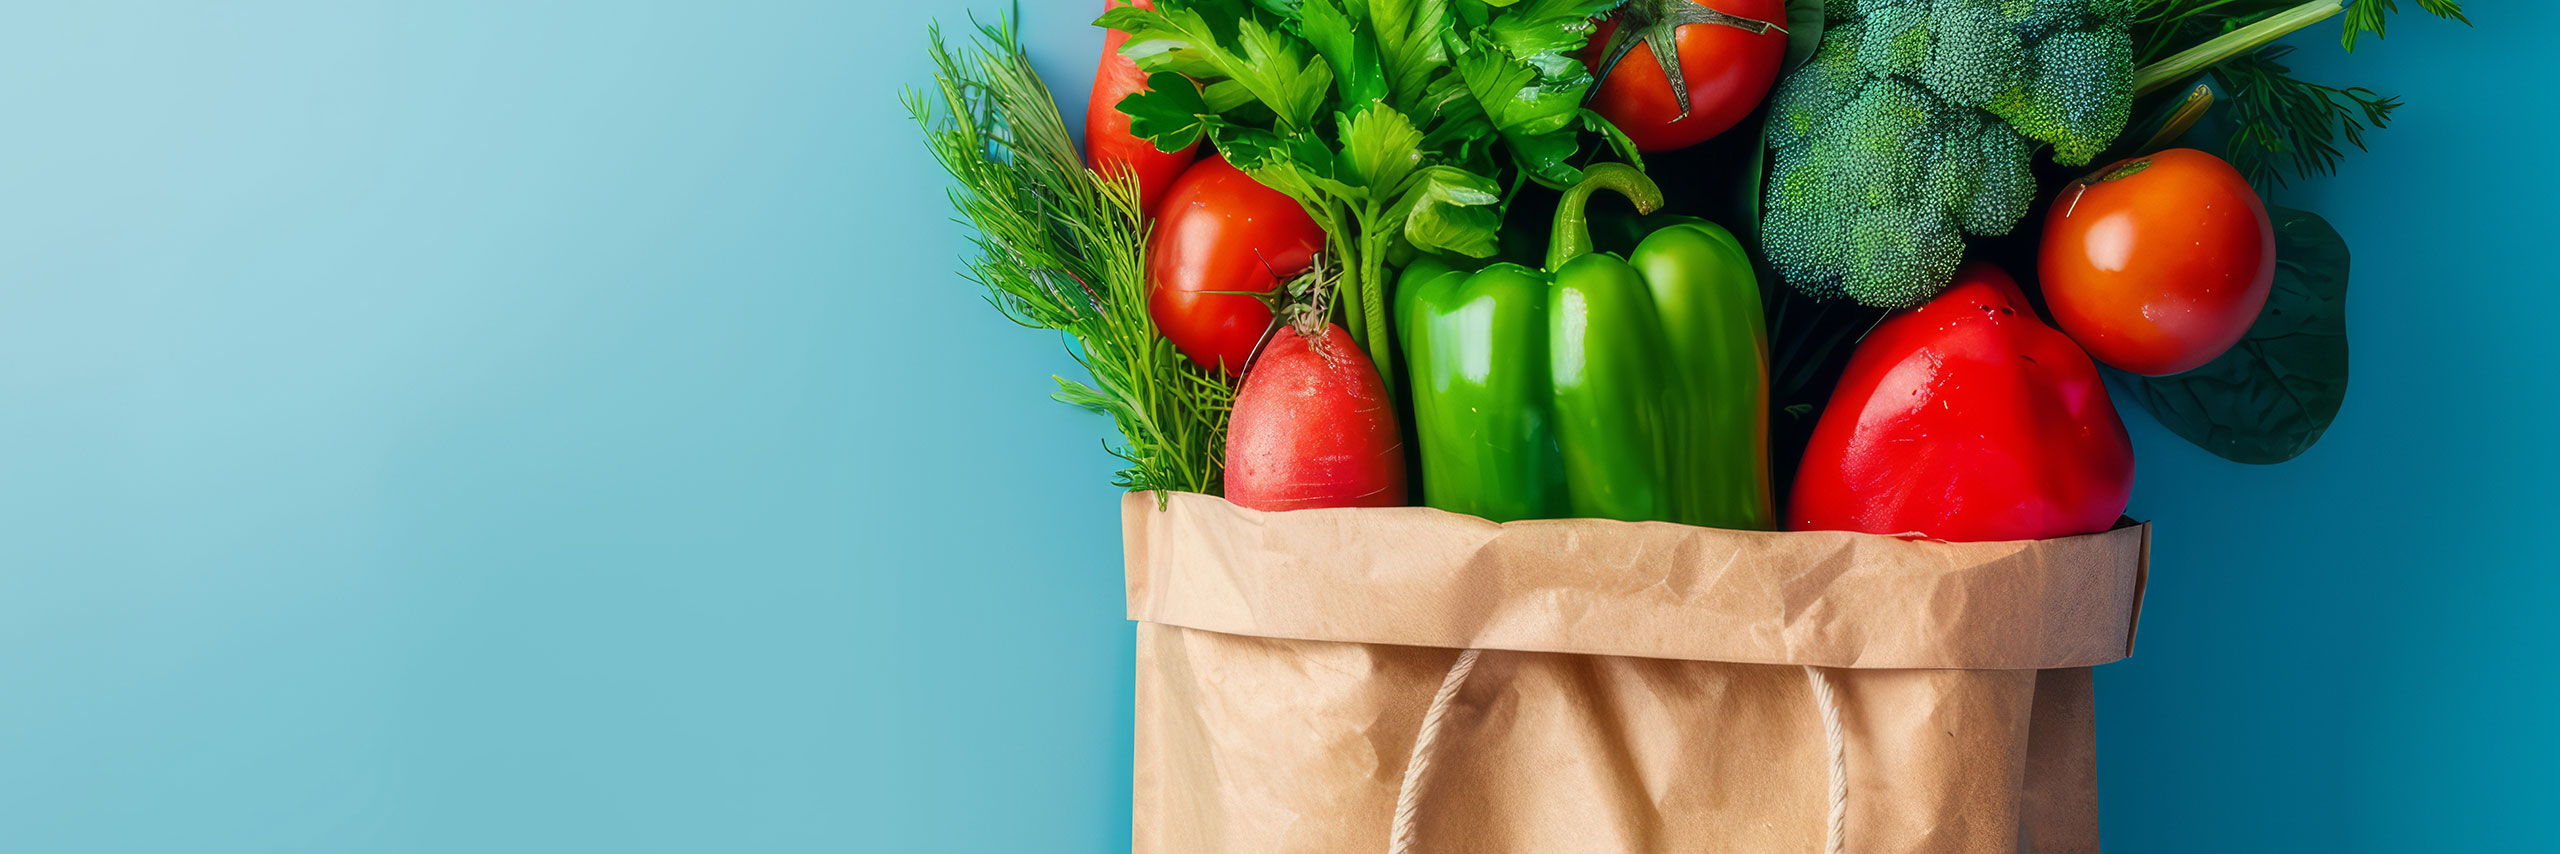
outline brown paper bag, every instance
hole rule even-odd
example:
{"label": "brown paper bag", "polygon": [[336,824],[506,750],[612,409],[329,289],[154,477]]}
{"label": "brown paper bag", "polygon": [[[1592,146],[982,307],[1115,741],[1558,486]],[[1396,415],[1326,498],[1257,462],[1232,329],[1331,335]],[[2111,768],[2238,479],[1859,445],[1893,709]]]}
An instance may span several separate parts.
{"label": "brown paper bag", "polygon": [[2098,849],[2091,667],[2129,655],[2147,565],[2148,526],[2051,541],[1959,544],[1842,533],[1757,533],[1587,519],[1497,523],[1425,508],[1252,512],[1210,496],[1131,494],[1123,503],[1129,618],[1139,621],[1133,849],[1141,854],[1467,852],[2084,852]]}

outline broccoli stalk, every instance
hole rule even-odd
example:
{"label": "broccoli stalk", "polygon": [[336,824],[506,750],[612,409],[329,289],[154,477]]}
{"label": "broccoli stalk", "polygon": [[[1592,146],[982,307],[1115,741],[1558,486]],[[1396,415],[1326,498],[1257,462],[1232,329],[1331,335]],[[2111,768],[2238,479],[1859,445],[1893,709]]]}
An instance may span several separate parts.
{"label": "broccoli stalk", "polygon": [[1763,244],[1773,265],[1790,284],[1816,298],[1850,297],[1865,305],[1895,309],[1917,305],[1943,290],[1964,254],[1964,235],[2004,235],[2025,215],[2036,194],[2029,160],[2041,145],[2062,165],[2084,165],[2110,145],[2125,127],[2132,99],[2131,0],[1833,0],[1827,8],[1828,26],[1812,59],[1781,83],[1772,100],[1767,133],[1775,161],[1768,185]]}

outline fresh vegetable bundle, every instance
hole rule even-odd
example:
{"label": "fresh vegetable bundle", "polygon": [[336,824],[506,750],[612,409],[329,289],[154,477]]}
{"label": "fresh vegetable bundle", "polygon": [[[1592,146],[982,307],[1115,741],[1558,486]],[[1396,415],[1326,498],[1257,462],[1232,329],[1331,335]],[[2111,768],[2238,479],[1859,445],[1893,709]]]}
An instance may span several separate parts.
{"label": "fresh vegetable bundle", "polygon": [[[2344,242],[2318,216],[2265,202],[2290,179],[2325,173],[2399,102],[2296,78],[2273,39],[2345,13],[2344,44],[2383,32],[2387,0],[1277,0],[1111,0],[1081,151],[1006,24],[961,53],[934,39],[940,97],[909,97],[980,249],[969,270],[1011,319],[1066,334],[1093,381],[1058,380],[1057,398],[1112,416],[1124,438],[1128,564],[1131,615],[1139,628],[1139,851],[1682,850],[2095,850],[2091,667],[2127,655],[2147,566],[2148,527],[2124,521],[2135,465],[2111,386],[2195,443],[2244,463],[2289,460],[2325,431],[2345,391]],[[1852,741],[1894,765],[1850,764]],[[2461,20],[2448,0],[2417,0],[2426,13]]]}
{"label": "fresh vegetable bundle", "polygon": [[[2183,436],[2235,460],[2272,463],[2301,453],[2324,431],[2343,397],[2345,247],[2319,217],[2262,201],[2291,178],[2324,173],[2397,107],[2396,98],[2296,79],[2273,39],[2343,12],[2345,45],[2382,33],[2391,2],[2181,0],[1110,0],[1081,154],[1008,28],[987,28],[976,52],[954,55],[936,38],[941,98],[911,97],[982,250],[969,269],[1018,323],[1068,332],[1093,381],[1060,380],[1059,398],[1112,416],[1123,430],[1124,486],[1204,492],[1270,508],[1423,503],[1502,519],[1589,515],[1754,528],[1819,525],[1933,534],[2061,535],[2106,525],[2121,511],[2129,462],[2062,499],[2034,473],[2089,457],[2054,435],[1990,429],[1999,407],[1966,407],[1951,420],[1854,419],[1879,395],[2015,384],[2025,393],[2090,402],[2084,377],[2101,377]],[[1963,342],[1878,337],[1889,312],[1944,313],[1966,263],[2002,281],[1999,325],[2067,342],[2026,372]],[[1588,174],[1635,176],[1669,213],[1637,219],[1614,207],[1588,213]],[[1534,270],[1547,221],[1603,223],[1593,259],[1560,228],[1546,270]],[[2067,422],[2121,436],[2103,396]],[[1915,358],[1933,365],[1931,383],[1883,382]],[[1931,477],[1915,480],[1923,460],[1962,461]],[[2425,12],[2461,20],[2455,3],[2423,0]],[[1229,463],[1254,461],[1240,484]]]}

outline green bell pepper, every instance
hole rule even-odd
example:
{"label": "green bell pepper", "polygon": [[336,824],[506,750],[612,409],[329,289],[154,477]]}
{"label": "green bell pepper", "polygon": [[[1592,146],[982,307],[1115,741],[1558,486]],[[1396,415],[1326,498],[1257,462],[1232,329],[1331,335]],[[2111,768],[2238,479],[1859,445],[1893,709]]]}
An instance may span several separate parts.
{"label": "green bell pepper", "polygon": [[1748,255],[1729,231],[1704,221],[1682,221],[1647,234],[1627,258],[1593,252],[1585,209],[1591,194],[1603,188],[1626,195],[1645,213],[1661,205],[1660,189],[1624,164],[1601,164],[1564,195],[1556,215],[1545,271],[1502,262],[1471,273],[1427,257],[1407,266],[1397,293],[1398,318],[1408,366],[1427,505],[1501,521],[1568,516],[1667,521],[1739,529],[1770,529],[1775,522],[1768,455],[1767,344],[1757,280]]}

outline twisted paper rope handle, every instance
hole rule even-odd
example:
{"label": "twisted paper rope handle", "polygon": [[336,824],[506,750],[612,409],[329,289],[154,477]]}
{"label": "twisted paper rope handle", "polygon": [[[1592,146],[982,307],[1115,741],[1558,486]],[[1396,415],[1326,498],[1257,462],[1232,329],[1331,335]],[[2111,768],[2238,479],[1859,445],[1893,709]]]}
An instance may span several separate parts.
{"label": "twisted paper rope handle", "polygon": [[1414,843],[1414,816],[1418,809],[1424,782],[1429,772],[1439,731],[1455,697],[1470,675],[1480,655],[1480,649],[1467,649],[1462,651],[1445,676],[1424,717],[1401,784],[1392,824],[1390,854],[1409,854]]}
{"label": "twisted paper rope handle", "polygon": [[[1401,782],[1392,823],[1389,854],[1410,854],[1415,841],[1415,817],[1436,750],[1438,735],[1454,699],[1471,674],[1482,651],[1469,649],[1462,651],[1445,676],[1425,714]],[[1824,851],[1828,854],[1845,854],[1845,828],[1848,797],[1844,737],[1838,700],[1827,676],[1820,668],[1808,665],[1803,667],[1821,714],[1829,759],[1828,821]]]}
{"label": "twisted paper rope handle", "polygon": [[1826,674],[1819,668],[1807,665],[1804,669],[1811,684],[1813,694],[1821,711],[1825,736],[1830,758],[1829,767],[1828,821],[1825,850],[1828,854],[1844,854],[1847,801],[1848,797],[1844,739],[1839,706],[1831,684]]}

